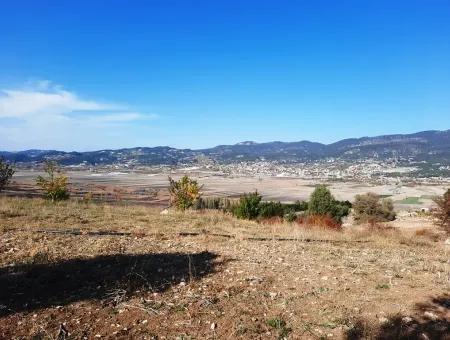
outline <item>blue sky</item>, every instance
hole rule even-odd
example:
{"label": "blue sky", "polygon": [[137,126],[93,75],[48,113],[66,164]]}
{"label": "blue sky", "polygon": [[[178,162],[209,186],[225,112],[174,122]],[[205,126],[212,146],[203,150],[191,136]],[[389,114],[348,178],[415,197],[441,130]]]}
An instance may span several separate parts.
{"label": "blue sky", "polygon": [[274,140],[295,141],[304,139],[329,143],[343,138],[450,128],[450,4],[449,0],[343,1],[217,1],[149,1],[63,1],[2,1],[0,18],[0,150],[17,150],[35,148],[74,150],[165,145],[180,147],[199,148],[248,140],[261,142]]}

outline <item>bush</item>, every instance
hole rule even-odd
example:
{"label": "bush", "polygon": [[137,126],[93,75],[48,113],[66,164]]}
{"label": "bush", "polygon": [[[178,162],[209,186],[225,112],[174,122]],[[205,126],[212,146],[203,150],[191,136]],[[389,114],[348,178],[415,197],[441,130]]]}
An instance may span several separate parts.
{"label": "bush", "polygon": [[308,215],[315,215],[328,216],[333,218],[336,222],[341,223],[342,217],[347,216],[349,213],[351,207],[351,203],[347,201],[337,201],[331,193],[329,189],[324,185],[318,185],[315,189],[311,195],[308,205]]}
{"label": "bush", "polygon": [[260,210],[260,204],[262,197],[256,190],[254,193],[247,193],[240,197],[239,202],[233,210],[233,215],[238,218],[243,219],[248,219],[250,220],[255,219],[258,217]]}
{"label": "bush", "polygon": [[46,198],[52,200],[50,201],[64,200],[69,198],[68,183],[68,177],[62,174],[56,162],[50,161],[46,161],[44,164],[44,171],[47,173],[48,177],[38,176],[36,180],[38,186],[44,191]]}
{"label": "bush", "polygon": [[12,166],[12,165],[7,162],[1,157],[0,158],[0,191],[2,191],[10,181],[15,172],[15,171]]}
{"label": "bush", "polygon": [[355,201],[353,205],[353,209],[354,217],[356,223],[366,223],[368,222],[372,224],[374,223],[385,222],[394,220],[396,216],[393,205],[392,200],[388,199],[381,200],[379,195],[372,193],[368,193],[364,194],[355,196]]}
{"label": "bush", "polygon": [[201,195],[200,191],[202,187],[198,185],[197,181],[191,179],[187,176],[183,176],[180,180],[176,181],[169,176],[169,185],[170,201],[170,205],[175,207],[180,210],[185,210],[193,206],[196,201],[200,199]]}
{"label": "bush", "polygon": [[285,208],[283,204],[279,202],[261,202],[259,206],[259,217],[262,218],[279,217],[283,217],[285,213]]}
{"label": "bush", "polygon": [[293,210],[289,210],[285,212],[284,219],[285,221],[290,223],[295,221],[297,219],[297,215],[295,211]]}
{"label": "bush", "polygon": [[233,209],[236,205],[236,200],[227,198],[225,197],[211,197],[205,198],[199,197],[194,203],[192,207],[193,209],[198,210],[208,209],[215,210],[221,210],[224,212],[232,212]]}
{"label": "bush", "polygon": [[434,212],[434,216],[436,219],[438,225],[442,227],[447,234],[450,234],[450,189],[448,189],[443,195],[434,199],[435,204],[436,203],[437,207]]}

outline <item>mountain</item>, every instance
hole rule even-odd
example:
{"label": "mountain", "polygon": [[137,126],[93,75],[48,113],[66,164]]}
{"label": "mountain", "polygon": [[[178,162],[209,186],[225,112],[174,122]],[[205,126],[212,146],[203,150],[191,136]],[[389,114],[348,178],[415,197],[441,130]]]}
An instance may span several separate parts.
{"label": "mountain", "polygon": [[61,165],[109,165],[116,164],[132,166],[137,165],[164,165],[193,164],[198,163],[200,159],[207,159],[220,163],[230,163],[242,161],[253,161],[264,160],[284,162],[305,162],[330,158],[335,158],[352,161],[372,158],[384,160],[393,158],[401,161],[416,162],[436,162],[446,165],[450,165],[450,130],[444,131],[425,131],[412,134],[401,134],[345,139],[328,145],[309,141],[289,142],[282,142],[278,141],[263,143],[247,141],[232,145],[221,145],[211,148],[198,150],[184,149],[178,149],[165,146],[153,147],[141,147],[113,150],[103,150],[87,152],[67,152],[51,150],[29,150],[17,152],[0,152],[0,156],[19,165],[32,165],[47,159],[57,160]]}

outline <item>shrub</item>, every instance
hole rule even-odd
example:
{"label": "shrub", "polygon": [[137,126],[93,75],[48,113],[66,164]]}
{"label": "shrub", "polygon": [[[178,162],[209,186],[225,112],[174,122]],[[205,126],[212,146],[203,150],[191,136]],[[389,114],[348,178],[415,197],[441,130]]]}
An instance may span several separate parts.
{"label": "shrub", "polygon": [[[287,220],[291,220],[291,221],[295,220],[296,212],[306,211],[308,206],[307,202],[299,201],[292,203],[286,203],[267,201],[269,202],[261,202],[260,207],[259,218],[264,219],[274,217],[283,217]],[[287,217],[288,214],[291,217]]]}
{"label": "shrub", "polygon": [[187,176],[183,176],[180,180],[176,181],[169,176],[169,185],[170,201],[170,205],[175,207],[180,210],[185,210],[193,206],[196,201],[201,197],[200,189],[203,187],[198,185],[197,181],[191,179]]}
{"label": "shrub", "polygon": [[448,189],[443,195],[434,199],[435,204],[436,203],[437,207],[434,211],[434,216],[438,225],[443,228],[446,233],[450,235],[450,189]]}
{"label": "shrub", "polygon": [[254,193],[247,193],[240,197],[239,202],[233,210],[233,215],[241,219],[248,219],[250,220],[255,219],[258,217],[260,210],[260,204],[262,197],[256,190]]}
{"label": "shrub", "polygon": [[356,223],[364,223],[368,222],[372,224],[381,222],[385,222],[394,220],[396,215],[394,211],[392,200],[388,199],[381,200],[379,195],[372,193],[368,193],[364,194],[355,196],[355,201],[353,205],[353,209],[354,217]]}
{"label": "shrub", "polygon": [[233,209],[236,205],[236,200],[227,198],[225,197],[206,197],[208,198],[199,197],[194,203],[192,207],[193,209],[198,210],[208,209],[215,210],[221,210],[225,212],[232,212]]}
{"label": "shrub", "polygon": [[289,204],[285,204],[285,207],[290,210],[292,210],[296,212],[307,211],[308,209],[308,202],[304,201],[300,201],[298,199],[295,203]]}
{"label": "shrub", "polygon": [[38,186],[44,191],[46,198],[50,199],[51,201],[64,200],[69,198],[68,183],[68,177],[62,174],[56,162],[50,161],[46,161],[44,164],[44,170],[47,174],[47,179],[42,176],[38,176],[36,180]]}
{"label": "shrub", "polygon": [[12,166],[12,165],[7,162],[1,157],[0,158],[0,191],[2,191],[10,181],[15,172],[15,171]]}
{"label": "shrub", "polygon": [[261,202],[259,206],[259,217],[264,218],[277,217],[275,216],[282,217],[283,217],[285,213],[285,208],[283,204],[279,202]]}
{"label": "shrub", "polygon": [[293,210],[287,210],[284,216],[284,220],[287,222],[293,222],[297,219],[297,215],[295,211]]}
{"label": "shrub", "polygon": [[314,215],[329,216],[333,218],[336,222],[340,223],[343,217],[348,215],[351,207],[351,203],[347,201],[337,201],[331,193],[329,189],[324,185],[318,185],[315,189],[311,195],[308,205],[308,215]]}

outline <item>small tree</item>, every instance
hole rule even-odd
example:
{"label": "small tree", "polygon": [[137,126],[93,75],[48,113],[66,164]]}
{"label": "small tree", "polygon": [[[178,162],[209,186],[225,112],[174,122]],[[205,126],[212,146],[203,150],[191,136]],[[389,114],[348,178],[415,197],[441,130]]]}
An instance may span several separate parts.
{"label": "small tree", "polygon": [[51,201],[64,200],[69,198],[68,183],[68,177],[62,174],[62,173],[56,162],[50,161],[45,161],[44,166],[44,170],[48,176],[46,178],[42,176],[38,176],[36,180],[38,186],[44,191],[46,198],[50,199]]}
{"label": "small tree", "polygon": [[342,217],[347,216],[351,207],[350,202],[346,201],[337,201],[331,193],[329,189],[324,185],[318,185],[315,189],[310,196],[310,199],[308,203],[308,214],[311,215],[328,216],[333,218],[336,222],[341,223]]}
{"label": "small tree", "polygon": [[257,218],[260,212],[260,204],[262,196],[256,191],[252,193],[247,193],[240,197],[238,205],[234,208],[233,213],[237,218],[243,219],[247,219],[251,220]]}
{"label": "small tree", "polygon": [[365,193],[367,194],[355,195],[355,201],[353,207],[354,218],[356,223],[362,223],[371,222],[369,223],[385,222],[394,220],[396,216],[392,200],[388,199],[381,200],[379,195],[372,193]]}
{"label": "small tree", "polygon": [[0,191],[2,191],[10,181],[15,172],[15,171],[11,164],[7,162],[1,157],[0,158]]}
{"label": "small tree", "polygon": [[329,215],[333,212],[335,199],[328,188],[324,185],[318,185],[312,193],[311,192],[310,199],[308,205],[308,213],[312,215]]}
{"label": "small tree", "polygon": [[180,180],[176,181],[169,176],[169,183],[170,203],[171,207],[173,204],[177,209],[181,210],[185,210],[191,207],[201,196],[200,189],[201,191],[202,186],[199,186],[197,181],[191,179],[187,176],[183,176]]}
{"label": "small tree", "polygon": [[434,199],[435,204],[436,203],[437,207],[434,212],[434,215],[436,219],[438,225],[442,227],[447,234],[450,234],[450,189],[449,189],[444,193],[445,194]]}

